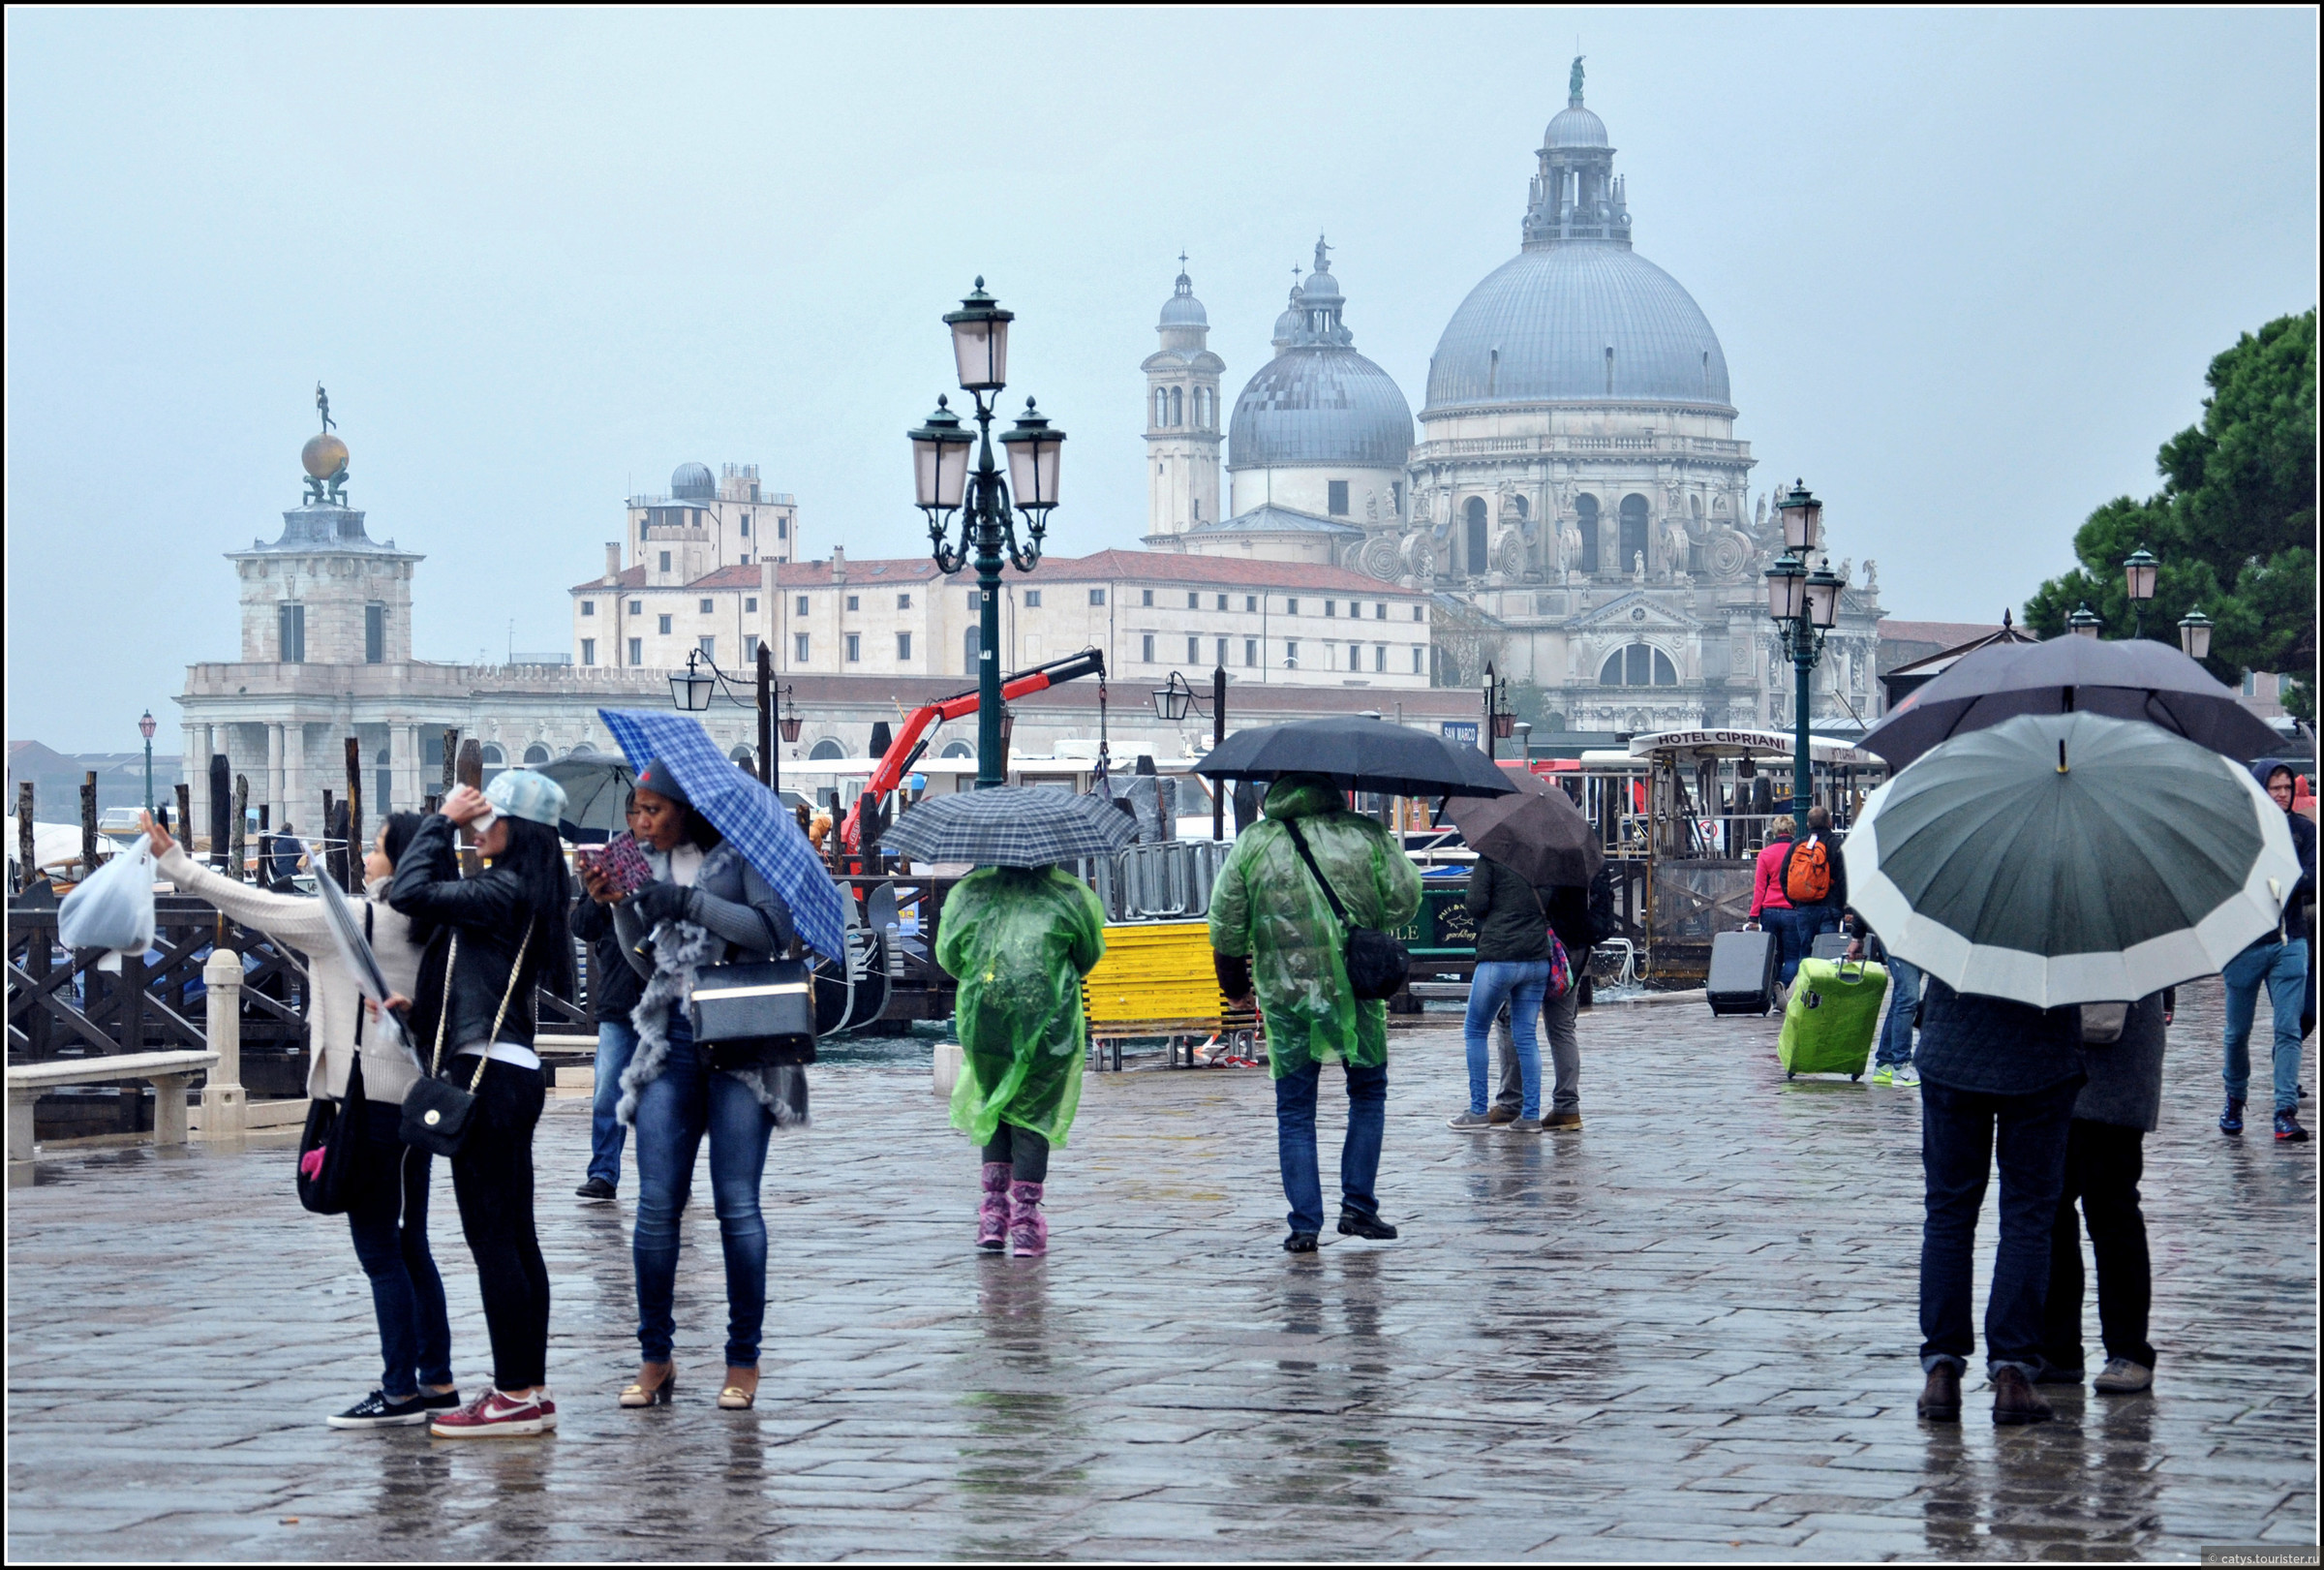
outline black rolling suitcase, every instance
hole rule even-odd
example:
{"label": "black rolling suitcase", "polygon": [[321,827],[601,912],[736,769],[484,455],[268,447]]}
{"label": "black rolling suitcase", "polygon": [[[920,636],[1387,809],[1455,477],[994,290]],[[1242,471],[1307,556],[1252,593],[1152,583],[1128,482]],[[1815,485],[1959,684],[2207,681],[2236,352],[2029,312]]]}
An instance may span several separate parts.
{"label": "black rolling suitcase", "polygon": [[1764,931],[1721,932],[1714,937],[1706,991],[1713,1015],[1765,1014],[1770,1011],[1778,968],[1778,949],[1775,934]]}
{"label": "black rolling suitcase", "polygon": [[1849,934],[1835,932],[1819,934],[1813,939],[1808,958],[1822,959],[1837,961],[1845,959],[1851,939]]}

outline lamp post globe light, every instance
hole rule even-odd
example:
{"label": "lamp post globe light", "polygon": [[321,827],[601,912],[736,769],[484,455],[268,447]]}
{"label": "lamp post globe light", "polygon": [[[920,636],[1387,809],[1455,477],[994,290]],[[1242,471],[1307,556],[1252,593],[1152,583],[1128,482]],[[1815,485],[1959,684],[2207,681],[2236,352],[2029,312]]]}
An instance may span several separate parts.
{"label": "lamp post globe light", "polygon": [[2126,594],[2133,610],[2133,638],[2142,635],[2143,605],[2156,597],[2159,562],[2143,545],[2122,563],[2125,571]]}
{"label": "lamp post globe light", "polygon": [[1765,571],[1769,615],[1777,625],[1782,647],[1794,666],[1793,730],[1794,752],[1792,813],[1803,822],[1812,790],[1811,719],[1813,671],[1819,662],[1825,633],[1836,625],[1845,582],[1820,559],[1811,568],[1810,555],[1820,552],[1820,502],[1798,479],[1778,505],[1785,534],[1786,553]]}
{"label": "lamp post globe light", "polygon": [[2096,639],[2103,620],[2095,613],[2083,601],[2067,620],[2070,631],[2075,635]]}
{"label": "lamp post globe light", "polygon": [[2182,651],[2190,658],[2199,662],[2207,659],[2210,647],[2213,622],[2197,607],[2191,609],[2178,624]]}
{"label": "lamp post globe light", "polygon": [[152,751],[152,741],[157,729],[157,723],[148,709],[142,714],[138,725],[143,740],[144,763],[144,800],[145,812],[150,815],[154,808]]}
{"label": "lamp post globe light", "polygon": [[[948,575],[972,563],[977,573],[979,624],[978,789],[1005,784],[1004,717],[1000,689],[998,591],[1004,563],[1030,573],[1040,561],[1049,515],[1056,504],[1060,451],[1065,435],[1052,426],[1028,397],[1024,415],[999,440],[1008,461],[1006,478],[995,462],[991,425],[997,397],[1006,385],[1007,342],[1012,314],[993,301],[979,276],[972,293],[943,319],[951,332],[960,387],[972,398],[977,428],[972,434],[943,397],[925,424],[907,433],[913,455],[915,502],[927,517],[933,562]],[[958,542],[949,536],[954,511],[962,513]],[[1017,514],[1024,514],[1025,543],[1018,540]],[[975,469],[969,468],[970,447],[978,449]]]}

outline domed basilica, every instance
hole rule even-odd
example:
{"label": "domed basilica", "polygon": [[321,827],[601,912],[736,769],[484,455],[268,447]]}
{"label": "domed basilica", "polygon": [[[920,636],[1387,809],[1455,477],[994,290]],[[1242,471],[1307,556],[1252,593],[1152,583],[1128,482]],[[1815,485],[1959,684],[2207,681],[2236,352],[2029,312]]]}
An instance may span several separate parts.
{"label": "domed basilica", "polygon": [[[1440,684],[1475,684],[1490,659],[1501,675],[1539,684],[1553,726],[1635,731],[1698,724],[1789,723],[1790,675],[1766,614],[1762,571],[1781,550],[1781,527],[1750,488],[1750,444],[1736,440],[1728,363],[1714,329],[1686,289],[1632,248],[1632,217],[1605,122],[1585,106],[1577,58],[1566,108],[1550,120],[1533,172],[1517,254],[1480,282],[1453,311],[1430,359],[1417,441],[1409,404],[1390,374],[1358,352],[1325,241],[1273,329],[1273,357],[1247,381],[1223,426],[1230,507],[1219,508],[1221,359],[1207,348],[1208,319],[1183,269],[1158,324],[1163,348],[1148,359],[1149,548],[1342,566],[1440,596],[1435,640]],[[1818,672],[1818,719],[1871,715],[1879,605],[1873,562],[1848,589]]]}

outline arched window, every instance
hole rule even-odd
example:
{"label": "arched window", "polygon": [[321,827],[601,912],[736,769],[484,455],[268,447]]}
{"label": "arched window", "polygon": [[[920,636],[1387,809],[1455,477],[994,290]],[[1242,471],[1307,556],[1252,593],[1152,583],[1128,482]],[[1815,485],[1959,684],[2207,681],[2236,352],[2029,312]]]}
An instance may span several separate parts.
{"label": "arched window", "polygon": [[1516,515],[1521,522],[1529,516],[1529,506],[1526,498],[1522,494],[1512,497]]}
{"label": "arched window", "polygon": [[1183,388],[1174,386],[1170,390],[1170,424],[1175,427],[1183,425]]}
{"label": "arched window", "polygon": [[1212,389],[1206,387],[1197,388],[1196,401],[1196,423],[1199,428],[1208,429],[1212,427],[1214,416],[1214,403],[1215,395]]}
{"label": "arched window", "polygon": [[1636,571],[1638,562],[1648,556],[1648,520],[1649,505],[1643,496],[1635,493],[1624,498],[1620,508],[1620,556],[1615,570],[1626,575]]}
{"label": "arched window", "polygon": [[1166,388],[1157,387],[1154,392],[1154,404],[1153,424],[1157,427],[1167,426],[1168,420],[1168,392]]}
{"label": "arched window", "polygon": [[979,657],[981,650],[981,626],[972,625],[964,630],[963,640],[963,674],[973,676],[979,673]]}
{"label": "arched window", "polygon": [[582,759],[595,757],[596,754],[593,745],[585,741],[575,745],[567,755],[571,758]]}
{"label": "arched window", "polygon": [[1589,575],[1600,571],[1601,562],[1599,536],[1599,502],[1594,496],[1581,495],[1575,501],[1577,525],[1581,539],[1579,570]]}
{"label": "arched window", "polygon": [[809,754],[810,760],[819,760],[838,759],[845,755],[843,748],[838,741],[829,738],[825,738],[814,743]]}
{"label": "arched window", "polygon": [[1602,666],[1599,681],[1601,686],[1617,687],[1677,686],[1678,678],[1674,664],[1666,653],[1645,643],[1634,643],[1613,652]]}
{"label": "arched window", "polygon": [[550,760],[550,751],[543,745],[536,743],[528,747],[523,755],[523,762],[528,768]]}
{"label": "arched window", "polygon": [[1465,506],[1465,571],[1471,575],[1483,574],[1487,569],[1488,548],[1487,536],[1487,505],[1483,497],[1470,497]]}
{"label": "arched window", "polygon": [[482,780],[487,783],[505,770],[506,762],[505,751],[499,744],[487,743],[481,746],[480,753]]}

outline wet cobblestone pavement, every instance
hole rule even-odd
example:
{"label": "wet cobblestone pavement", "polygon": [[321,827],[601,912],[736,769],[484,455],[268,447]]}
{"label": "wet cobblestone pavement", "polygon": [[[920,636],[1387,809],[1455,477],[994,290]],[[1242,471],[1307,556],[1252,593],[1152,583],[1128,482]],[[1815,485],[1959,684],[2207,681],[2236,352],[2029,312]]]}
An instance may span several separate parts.
{"label": "wet cobblestone pavement", "polygon": [[[542,1228],[556,1293],[550,1366],[563,1428],[543,1440],[443,1442],[418,1430],[341,1434],[320,1419],[368,1389],[378,1368],[368,1291],[340,1223],[296,1209],[284,1150],[50,1155],[10,1201],[8,1554],[14,1558],[1090,1556],[2192,1558],[2203,1544],[2316,1542],[2316,1149],[2217,1134],[2218,992],[2193,988],[2174,1031],[2163,1126],[2147,1147],[2158,1393],[2114,1401],[2061,1389],[2056,1424],[1997,1431],[1977,1374],[1959,1426],[1916,1419],[1917,1094],[1780,1075],[1771,1022],[1711,1022],[1697,1005],[1605,1009],[1583,1017],[1585,1129],[1573,1134],[1463,1136],[1442,1126],[1463,1096],[1457,1020],[1437,1014],[1394,1038],[1382,1205],[1405,1236],[1286,1257],[1264,1071],[1093,1074],[1072,1146],[1052,1170],[1053,1254],[1042,1263],[978,1257],[970,1247],[975,1163],[916,1067],[818,1067],[814,1129],[776,1140],[764,1189],[774,1245],[765,1384],[755,1412],[715,1409],[724,1310],[716,1234],[698,1179],[680,1280],[680,1402],[638,1413],[612,1404],[634,1364],[627,1210],[574,1201],[588,1138],[585,1101],[554,1100],[539,1138]],[[433,1218],[464,1388],[488,1370],[474,1277],[443,1177]],[[1345,1115],[1326,1094],[1327,1172]]]}

